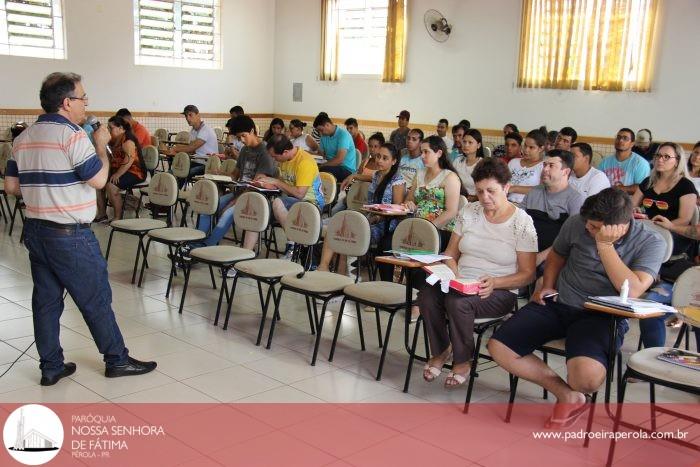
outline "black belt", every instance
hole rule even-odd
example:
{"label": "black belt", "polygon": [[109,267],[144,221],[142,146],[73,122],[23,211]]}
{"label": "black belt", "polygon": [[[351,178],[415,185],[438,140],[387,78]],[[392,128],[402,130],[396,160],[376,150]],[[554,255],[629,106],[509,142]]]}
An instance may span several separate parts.
{"label": "black belt", "polygon": [[92,225],[89,223],[75,223],[63,224],[50,221],[42,219],[38,219],[28,218],[27,221],[36,223],[40,225],[54,229],[59,230],[66,232],[73,232],[77,230],[84,229],[89,229]]}

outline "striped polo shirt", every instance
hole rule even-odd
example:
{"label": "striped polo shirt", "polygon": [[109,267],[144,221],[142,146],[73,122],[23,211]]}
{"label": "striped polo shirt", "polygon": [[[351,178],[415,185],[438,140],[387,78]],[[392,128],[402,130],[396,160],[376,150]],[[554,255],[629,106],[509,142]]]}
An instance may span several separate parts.
{"label": "striped polo shirt", "polygon": [[28,218],[42,219],[62,224],[81,223],[90,223],[96,215],[96,191],[85,182],[101,171],[102,163],[96,153],[93,145],[83,129],[59,114],[44,114],[39,117],[36,123],[20,134],[14,142],[11,156],[8,162],[6,175],[18,178]]}

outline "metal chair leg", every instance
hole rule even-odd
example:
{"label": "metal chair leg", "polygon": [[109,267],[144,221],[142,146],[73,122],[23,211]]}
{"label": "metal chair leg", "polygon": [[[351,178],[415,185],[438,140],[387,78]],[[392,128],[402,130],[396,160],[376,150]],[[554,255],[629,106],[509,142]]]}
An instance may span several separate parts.
{"label": "metal chair leg", "polygon": [[183,306],[184,308],[184,303],[188,286],[190,275],[192,264],[188,262],[185,267],[184,276],[184,283],[179,308],[179,314],[182,314]]}
{"label": "metal chair leg", "polygon": [[364,335],[362,319],[361,310],[360,304],[357,302],[355,302],[355,306],[358,322],[358,328],[360,336],[361,348],[362,352],[366,350]]}
{"label": "metal chair leg", "polygon": [[380,315],[378,307],[374,307],[375,311],[376,325],[377,329],[377,333],[379,345],[379,348],[382,348],[383,344],[381,343],[383,342],[382,338],[381,321]]}
{"label": "metal chair leg", "polygon": [[518,377],[511,374],[509,374],[510,391],[508,407],[505,420],[506,423],[510,423],[516,392],[517,391]]}
{"label": "metal chair leg", "polygon": [[[344,308],[348,297],[343,297],[339,311],[333,339],[332,341],[331,348],[328,360],[329,362],[333,362],[334,355],[340,328],[344,312]],[[316,341],[320,341],[320,332],[318,332]]]}
{"label": "metal chair leg", "polygon": [[[223,327],[224,330],[227,330],[228,325],[231,312],[231,309],[235,294],[236,287],[239,275],[236,275],[233,282],[230,293],[229,298],[227,305],[227,310],[225,319]],[[216,324],[219,322],[215,322],[215,326]]]}
{"label": "metal chair leg", "polygon": [[285,286],[281,286],[279,291],[275,298],[274,289],[271,288],[273,296],[274,310],[271,322],[270,330],[268,335],[268,339],[266,349],[270,349],[275,327],[277,320],[275,319],[279,314],[279,308],[281,301],[282,292],[285,290]]}
{"label": "metal chair leg", "polygon": [[143,259],[139,278],[138,285],[139,289],[142,285],[143,277],[146,264],[148,251],[149,251],[152,240],[150,237],[149,239],[146,246]]}
{"label": "metal chair leg", "polygon": [[478,336],[472,361],[469,375],[469,379],[463,413],[468,413],[471,398],[475,380],[478,376],[477,368],[478,364],[479,354],[484,331],[486,330],[482,330],[482,332],[477,333]]}
{"label": "metal chair leg", "polygon": [[[628,372],[626,371],[623,377],[620,385],[618,389],[619,394],[618,397],[618,402],[614,419],[613,429],[613,433],[617,433],[621,423],[622,409],[623,402],[627,384]],[[606,463],[606,467],[612,466],[612,462],[614,457],[614,453],[616,445],[616,439],[614,435],[611,440]]]}
{"label": "metal chair leg", "polygon": [[[546,366],[548,363],[548,354],[547,352],[543,352],[543,357],[542,359]],[[547,389],[543,388],[543,399],[547,400],[548,398],[548,393]]]}
{"label": "metal chair leg", "polygon": [[227,274],[228,268],[223,267],[221,268],[222,276],[222,282],[219,295],[214,323],[215,327],[218,323],[220,313],[224,295],[226,295],[227,301],[229,296],[228,292],[227,283]]}
{"label": "metal chair leg", "polygon": [[[594,417],[594,413],[595,411],[598,392],[594,392],[592,395],[591,406],[588,417],[587,424],[586,433],[590,433],[592,428]],[[587,448],[590,443],[590,437],[586,437],[583,446]]]}
{"label": "metal chair leg", "polygon": [[105,255],[105,260],[107,261],[109,257],[111,249],[112,242],[115,231],[116,230],[112,229],[109,236],[108,244]]}
{"label": "metal chair leg", "polygon": [[[318,354],[320,343],[322,336],[322,331],[326,313],[327,307],[329,300],[325,300],[322,307],[322,311],[319,319],[316,326],[316,336],[314,345],[314,349],[312,357],[311,366],[315,366]],[[335,347],[335,339],[331,351],[331,356],[334,351]],[[335,337],[337,336],[337,327],[336,329],[336,333]],[[342,309],[341,307],[340,313],[342,313]]]}
{"label": "metal chair leg", "polygon": [[384,343],[381,354],[380,361],[376,378],[377,381],[380,381],[383,368],[388,347],[390,335],[394,317],[395,317],[396,311],[390,313],[390,316],[387,329],[385,335]]}
{"label": "metal chair leg", "polygon": [[403,391],[405,393],[409,392],[408,391],[413,365],[415,359],[415,355],[420,326],[422,321],[422,316],[417,319],[412,342],[409,355],[409,359]]}
{"label": "metal chair leg", "polygon": [[[274,295],[274,288],[272,284],[269,284],[269,286],[266,297],[262,305],[262,315],[258,335],[256,341],[256,346],[259,346],[261,342],[266,318],[271,294]],[[262,290],[260,281],[258,281],[258,287],[261,301],[262,303]],[[275,320],[275,316],[273,313],[272,319]]]}
{"label": "metal chair leg", "polygon": [[212,287],[215,291],[217,288],[213,271],[212,265],[209,265],[209,270],[212,283]]}
{"label": "metal chair leg", "polygon": [[307,295],[305,295],[306,306],[309,322],[311,333],[313,336],[315,333],[315,321],[312,315],[310,300],[310,297]]}

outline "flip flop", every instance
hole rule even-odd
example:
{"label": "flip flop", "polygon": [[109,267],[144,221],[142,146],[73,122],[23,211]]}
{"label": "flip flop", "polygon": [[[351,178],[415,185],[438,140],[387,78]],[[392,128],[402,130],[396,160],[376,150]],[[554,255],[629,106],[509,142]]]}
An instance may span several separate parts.
{"label": "flip flop", "polygon": [[565,418],[561,418],[557,419],[550,417],[545,424],[545,429],[564,429],[569,428],[575,424],[582,415],[588,411],[592,402],[592,397],[586,393],[584,403],[569,413],[569,416]]}
{"label": "flip flop", "polygon": [[423,375],[423,379],[427,382],[432,382],[439,377],[441,373],[441,369],[427,364],[424,367]]}
{"label": "flip flop", "polygon": [[[459,373],[450,372],[447,377],[443,386],[447,389],[454,389],[458,388],[462,386],[466,383],[467,379],[467,375],[457,374]],[[456,384],[452,383],[456,381]]]}

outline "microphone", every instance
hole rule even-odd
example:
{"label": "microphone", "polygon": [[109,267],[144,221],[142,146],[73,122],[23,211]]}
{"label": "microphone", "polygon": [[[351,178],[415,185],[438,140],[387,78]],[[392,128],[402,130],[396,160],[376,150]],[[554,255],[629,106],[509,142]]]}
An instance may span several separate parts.
{"label": "microphone", "polygon": [[[86,117],[86,124],[90,125],[94,131],[98,130],[101,126],[101,122],[94,115],[90,115]],[[106,149],[107,153],[111,156],[112,156],[112,152],[109,146],[107,144]]]}
{"label": "microphone", "polygon": [[94,115],[90,115],[86,117],[86,124],[90,125],[94,131],[100,128],[101,124],[101,123]]}

